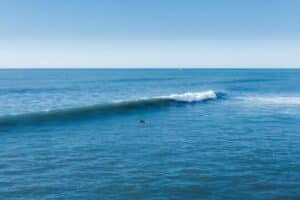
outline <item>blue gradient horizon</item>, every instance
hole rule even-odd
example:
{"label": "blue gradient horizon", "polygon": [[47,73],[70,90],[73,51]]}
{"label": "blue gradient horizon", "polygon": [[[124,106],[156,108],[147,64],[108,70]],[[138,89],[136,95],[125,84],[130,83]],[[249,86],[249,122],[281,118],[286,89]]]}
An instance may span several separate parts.
{"label": "blue gradient horizon", "polygon": [[300,7],[300,2],[295,0],[246,1],[230,0],[226,1],[216,0],[192,0],[158,1],[116,0],[112,1],[104,0],[79,0],[69,1],[47,0],[43,1],[31,0],[27,1],[7,0],[0,0],[0,37],[1,47],[0,66],[94,66],[226,66],[300,66],[300,60],[298,56],[300,40],[300,15],[298,11]]}

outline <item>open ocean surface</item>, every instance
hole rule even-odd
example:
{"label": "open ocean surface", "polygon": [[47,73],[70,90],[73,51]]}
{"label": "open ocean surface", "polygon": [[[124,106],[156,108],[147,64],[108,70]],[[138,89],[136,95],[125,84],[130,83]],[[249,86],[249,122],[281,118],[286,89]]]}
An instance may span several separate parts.
{"label": "open ocean surface", "polygon": [[23,70],[0,70],[0,200],[55,200],[138,199],[211,199],[215,200],[280,199],[300,199],[300,70],[212,69],[97,69]]}

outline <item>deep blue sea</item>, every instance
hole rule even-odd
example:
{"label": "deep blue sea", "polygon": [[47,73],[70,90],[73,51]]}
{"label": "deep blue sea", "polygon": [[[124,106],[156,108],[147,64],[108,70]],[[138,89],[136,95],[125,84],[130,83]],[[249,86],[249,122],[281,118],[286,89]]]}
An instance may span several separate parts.
{"label": "deep blue sea", "polygon": [[275,199],[300,199],[300,70],[249,69],[74,69],[17,69],[13,70],[0,70],[0,200],[66,200],[131,199],[204,199],[220,200]]}

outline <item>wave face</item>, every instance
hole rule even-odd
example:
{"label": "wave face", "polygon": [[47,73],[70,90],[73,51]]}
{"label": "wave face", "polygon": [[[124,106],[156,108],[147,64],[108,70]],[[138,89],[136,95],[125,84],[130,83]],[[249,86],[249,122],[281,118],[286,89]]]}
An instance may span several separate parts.
{"label": "wave face", "polygon": [[180,94],[172,94],[167,96],[163,96],[148,98],[144,98],[133,100],[128,100],[116,102],[105,104],[97,104],[89,106],[71,108],[54,110],[37,112],[14,115],[0,116],[0,125],[11,125],[21,123],[26,123],[30,122],[43,121],[66,119],[72,119],[80,117],[84,117],[90,115],[100,114],[107,113],[116,113],[123,112],[136,109],[142,109],[148,107],[155,107],[164,106],[176,103],[189,103],[202,102],[217,99],[218,95],[215,91],[211,90],[201,92],[191,92]]}

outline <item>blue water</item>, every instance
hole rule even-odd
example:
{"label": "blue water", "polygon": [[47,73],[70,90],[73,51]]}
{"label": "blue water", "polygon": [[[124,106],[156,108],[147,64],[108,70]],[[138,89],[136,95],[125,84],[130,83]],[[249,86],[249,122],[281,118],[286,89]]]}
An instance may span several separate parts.
{"label": "blue water", "polygon": [[46,70],[0,70],[0,199],[11,200],[70,199],[74,200],[115,199],[231,199],[300,199],[300,70],[271,70],[171,69],[163,69],[65,70]]}

